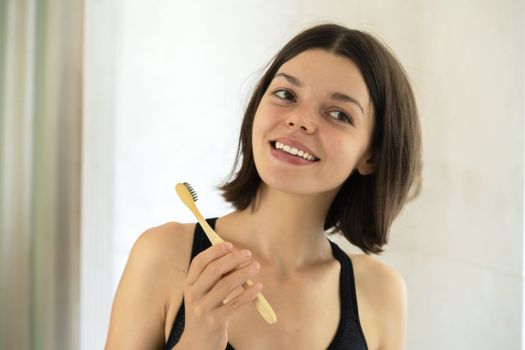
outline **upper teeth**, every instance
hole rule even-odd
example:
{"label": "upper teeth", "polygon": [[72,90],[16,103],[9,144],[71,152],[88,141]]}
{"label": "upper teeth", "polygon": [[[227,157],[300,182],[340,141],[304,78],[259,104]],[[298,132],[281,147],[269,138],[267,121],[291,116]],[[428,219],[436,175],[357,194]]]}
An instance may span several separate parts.
{"label": "upper teeth", "polygon": [[275,146],[276,149],[285,151],[286,152],[303,158],[311,161],[315,160],[315,157],[304,151],[276,141]]}

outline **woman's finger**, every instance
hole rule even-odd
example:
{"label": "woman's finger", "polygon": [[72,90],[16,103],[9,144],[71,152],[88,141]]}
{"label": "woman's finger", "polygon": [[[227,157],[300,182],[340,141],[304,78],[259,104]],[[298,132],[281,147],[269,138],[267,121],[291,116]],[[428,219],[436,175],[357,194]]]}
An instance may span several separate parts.
{"label": "woman's finger", "polygon": [[213,261],[229,253],[233,250],[233,245],[227,242],[223,242],[212,246],[209,248],[199,253],[192,261],[190,265],[188,273],[185,280],[185,285],[191,285],[195,283],[205,268]]}
{"label": "woman's finger", "polygon": [[246,252],[246,250],[240,251],[234,249],[232,252],[214,260],[207,265],[196,282],[194,283],[192,287],[194,295],[198,297],[207,293],[221,280],[233,273],[249,260],[251,256],[250,252]]}
{"label": "woman's finger", "polygon": [[229,318],[236,310],[243,306],[251,303],[263,289],[262,283],[258,282],[252,286],[234,298],[233,298],[217,310],[219,317]]}
{"label": "woman's finger", "polygon": [[223,305],[223,301],[235,290],[243,285],[243,283],[258,273],[260,269],[260,265],[256,261],[237,270],[226,276],[223,276],[213,287],[206,296],[203,302],[204,309],[212,309]]}

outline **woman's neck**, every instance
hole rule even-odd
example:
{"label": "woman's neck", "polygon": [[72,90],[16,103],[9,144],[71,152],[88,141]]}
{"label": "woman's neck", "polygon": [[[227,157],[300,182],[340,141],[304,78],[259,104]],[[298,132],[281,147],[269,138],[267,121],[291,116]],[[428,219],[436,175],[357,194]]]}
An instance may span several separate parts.
{"label": "woman's neck", "polygon": [[256,258],[267,268],[275,269],[279,274],[305,269],[314,265],[331,259],[331,249],[324,233],[324,221],[330,205],[337,192],[318,194],[292,194],[265,187],[261,187],[257,197],[254,213],[249,207],[242,211],[235,211],[219,219],[218,229],[229,232],[218,233],[243,248],[250,249]]}

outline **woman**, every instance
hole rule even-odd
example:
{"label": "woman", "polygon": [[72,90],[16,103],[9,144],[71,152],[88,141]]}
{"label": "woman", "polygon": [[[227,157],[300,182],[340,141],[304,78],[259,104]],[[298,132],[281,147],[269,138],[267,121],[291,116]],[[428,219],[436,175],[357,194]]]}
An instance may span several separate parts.
{"label": "woman", "polygon": [[[387,242],[390,225],[406,201],[409,190],[420,169],[420,129],[414,97],[403,69],[391,53],[369,34],[332,24],[312,27],[293,38],[276,56],[257,85],[244,116],[234,170],[242,158],[240,169],[221,188],[223,197],[235,207],[234,211],[222,217],[207,220],[230,246],[210,244],[199,225],[172,222],[146,231],[135,243],[118,288],[113,306],[106,349],[270,349],[369,349],[394,350],[404,348],[406,325],[406,287],[401,275],[370,254],[379,254]],[[262,319],[251,302],[261,289],[277,315],[279,321],[271,326]],[[361,248],[365,254],[348,255],[326,238],[325,230],[340,232],[353,244]],[[257,283],[245,292],[241,286],[248,278]]]}

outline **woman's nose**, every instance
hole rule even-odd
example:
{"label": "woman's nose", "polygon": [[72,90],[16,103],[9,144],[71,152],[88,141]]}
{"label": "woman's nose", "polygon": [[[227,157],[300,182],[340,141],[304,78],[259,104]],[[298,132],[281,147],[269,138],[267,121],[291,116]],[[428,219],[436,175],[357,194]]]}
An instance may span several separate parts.
{"label": "woman's nose", "polygon": [[286,123],[289,128],[300,128],[306,132],[306,133],[310,134],[316,131],[317,126],[314,120],[313,112],[307,112],[303,110],[301,111],[297,110],[291,113],[288,117]]}

